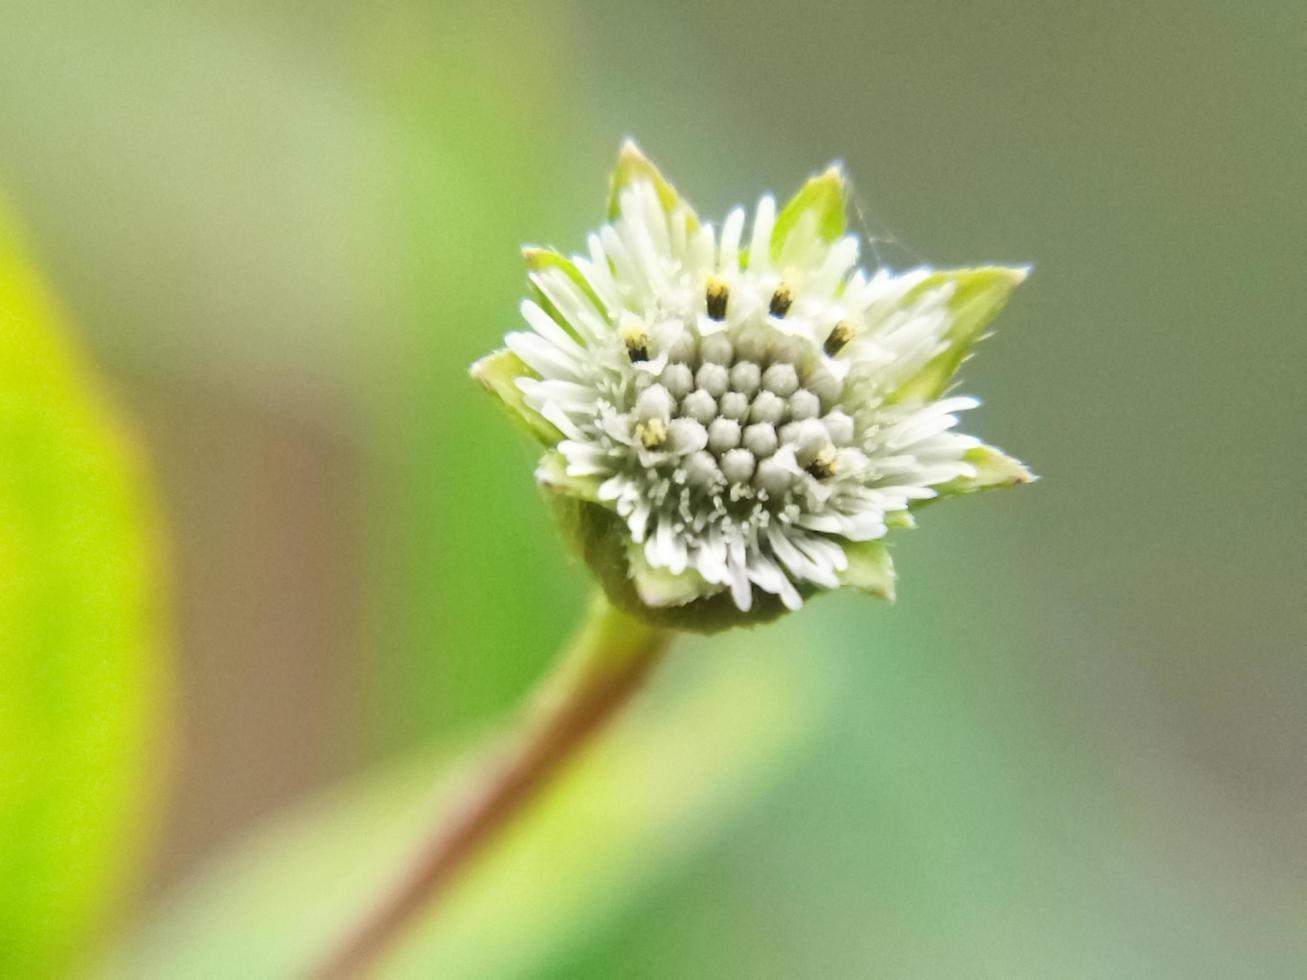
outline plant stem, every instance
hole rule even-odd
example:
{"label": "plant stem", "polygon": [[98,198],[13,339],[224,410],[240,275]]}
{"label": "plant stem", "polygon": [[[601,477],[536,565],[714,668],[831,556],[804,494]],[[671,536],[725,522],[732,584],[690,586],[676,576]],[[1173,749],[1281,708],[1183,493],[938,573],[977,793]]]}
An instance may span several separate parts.
{"label": "plant stem", "polygon": [[328,980],[359,976],[380,957],[414,917],[439,901],[471,859],[538,795],[591,738],[605,726],[638,688],[669,645],[672,633],[646,625],[618,611],[600,593],[592,603],[583,626],[532,697],[526,719],[501,753],[494,757],[460,803],[437,819],[425,843],[374,908],[352,928],[311,976]]}

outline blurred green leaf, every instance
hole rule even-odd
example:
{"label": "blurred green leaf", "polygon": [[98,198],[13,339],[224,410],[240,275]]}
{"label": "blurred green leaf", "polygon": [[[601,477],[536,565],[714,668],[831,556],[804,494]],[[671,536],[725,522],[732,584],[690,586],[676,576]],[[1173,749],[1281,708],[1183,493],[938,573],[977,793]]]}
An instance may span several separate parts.
{"label": "blurred green leaf", "polygon": [[84,950],[119,891],[142,834],[142,815],[157,767],[148,743],[159,720],[160,634],[156,605],[157,547],[152,508],[136,449],[125,439],[24,251],[8,213],[0,201],[0,977],[50,975],[66,969]]}
{"label": "blurred green leaf", "polygon": [[[581,941],[702,847],[792,754],[825,702],[804,660],[792,646],[773,654],[742,638],[717,640],[710,656],[678,650],[650,691],[516,823],[427,921],[419,923],[385,963],[384,976],[486,977],[516,975],[540,967]],[[470,767],[457,768],[432,794],[433,779],[450,753],[430,750],[288,817],[219,863],[166,906],[162,916],[108,967],[111,976],[234,976],[254,978],[296,975],[318,958],[377,893],[413,849],[420,833],[464,783]]]}

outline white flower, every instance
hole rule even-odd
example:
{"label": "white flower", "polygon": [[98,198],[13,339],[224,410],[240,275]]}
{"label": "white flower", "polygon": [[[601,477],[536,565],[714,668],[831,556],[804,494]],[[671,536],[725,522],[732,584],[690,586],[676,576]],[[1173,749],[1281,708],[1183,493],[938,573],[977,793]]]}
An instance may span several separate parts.
{"label": "white flower", "polygon": [[[609,222],[588,238],[586,254],[567,259],[552,250],[526,250],[534,297],[521,303],[527,329],[507,335],[508,350],[478,363],[473,373],[502,396],[550,448],[537,473],[542,485],[611,515],[605,534],[619,537],[625,573],[644,607],[676,607],[724,594],[743,613],[761,595],[792,609],[815,591],[853,585],[887,596],[892,594],[892,571],[881,541],[892,526],[912,526],[908,508],[938,496],[1029,480],[1025,467],[955,429],[959,413],[978,404],[973,398],[942,394],[968,349],[1025,271],[999,268],[869,274],[858,267],[859,239],[844,234],[844,187],[837,169],[813,178],[779,214],[770,195],[762,198],[750,219],[737,207],[717,229],[700,221],[648,161],[628,142],[614,178]],[[628,585],[606,581],[611,593]]]}

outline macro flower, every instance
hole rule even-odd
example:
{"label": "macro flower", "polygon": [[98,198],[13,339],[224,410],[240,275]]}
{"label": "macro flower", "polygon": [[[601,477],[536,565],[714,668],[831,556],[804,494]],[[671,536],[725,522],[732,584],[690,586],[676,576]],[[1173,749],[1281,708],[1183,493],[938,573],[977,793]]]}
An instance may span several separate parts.
{"label": "macro flower", "polygon": [[895,576],[883,542],[889,530],[914,526],[912,511],[929,500],[1031,480],[1024,465],[956,428],[960,414],[979,402],[948,391],[960,363],[1027,271],[1003,267],[870,273],[859,267],[859,238],[845,233],[845,185],[836,167],[812,179],[781,210],[765,195],[750,216],[738,207],[716,228],[700,219],[649,161],[628,141],[611,182],[608,222],[589,236],[585,253],[569,258],[551,249],[525,248],[532,296],[520,305],[525,328],[508,334],[505,348],[473,365],[473,372],[547,448],[536,472],[576,546],[618,606],[660,622],[701,630],[769,618],[824,590],[849,586],[892,599]]}

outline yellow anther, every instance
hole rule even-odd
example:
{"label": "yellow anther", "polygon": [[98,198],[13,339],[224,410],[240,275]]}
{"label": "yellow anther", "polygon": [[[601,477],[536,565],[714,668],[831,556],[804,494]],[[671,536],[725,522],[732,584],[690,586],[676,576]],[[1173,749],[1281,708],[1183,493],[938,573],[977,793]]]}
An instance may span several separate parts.
{"label": "yellow anther", "polygon": [[818,451],[812,462],[806,468],[807,472],[817,479],[822,480],[828,479],[834,475],[837,469],[838,458],[835,449],[829,445]]}
{"label": "yellow anther", "polygon": [[648,361],[649,357],[649,337],[642,323],[638,321],[631,321],[621,327],[619,334],[626,348],[629,357],[632,362]]}
{"label": "yellow anther", "polygon": [[792,288],[783,281],[778,284],[771,297],[769,308],[771,315],[782,319],[791,307],[794,298]]}
{"label": "yellow anther", "polygon": [[841,320],[835,324],[825,342],[823,348],[826,354],[833,357],[837,354],[853,339],[855,332],[852,324],[845,320]]}
{"label": "yellow anther", "polygon": [[729,293],[729,287],[725,280],[716,276],[710,276],[706,285],[706,298],[707,314],[711,319],[720,321],[725,319]]}
{"label": "yellow anther", "polygon": [[665,444],[667,437],[667,427],[662,419],[655,417],[637,424],[635,430],[636,434],[644,448],[651,450],[657,449]]}

